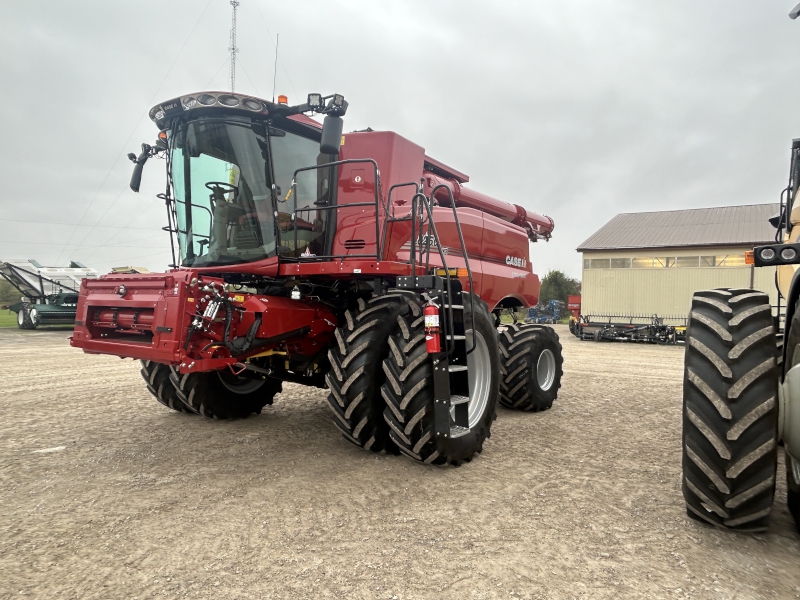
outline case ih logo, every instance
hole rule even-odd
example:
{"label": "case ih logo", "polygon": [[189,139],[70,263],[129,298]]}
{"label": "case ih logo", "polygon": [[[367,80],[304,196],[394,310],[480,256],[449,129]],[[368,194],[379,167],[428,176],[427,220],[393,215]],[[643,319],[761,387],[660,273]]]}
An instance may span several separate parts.
{"label": "case ih logo", "polygon": [[526,259],[510,256],[506,256],[506,264],[512,266],[516,267],[525,268],[526,266]]}

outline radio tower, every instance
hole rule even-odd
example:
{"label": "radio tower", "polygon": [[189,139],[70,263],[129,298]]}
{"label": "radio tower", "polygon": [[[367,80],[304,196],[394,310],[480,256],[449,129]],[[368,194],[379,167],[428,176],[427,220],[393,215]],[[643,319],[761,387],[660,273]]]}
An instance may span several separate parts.
{"label": "radio tower", "polygon": [[237,8],[240,3],[238,0],[229,0],[232,7],[232,23],[230,35],[230,45],[229,49],[230,53],[230,70],[231,82],[230,86],[231,92],[235,92],[235,76],[236,70],[235,63],[238,50],[236,46],[236,18]]}

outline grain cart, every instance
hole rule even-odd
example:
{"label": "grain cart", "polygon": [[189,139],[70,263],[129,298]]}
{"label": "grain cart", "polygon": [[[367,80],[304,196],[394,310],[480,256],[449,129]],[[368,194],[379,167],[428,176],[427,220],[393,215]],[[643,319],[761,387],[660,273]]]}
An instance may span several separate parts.
{"label": "grain cart", "polygon": [[[789,182],[781,195],[780,212],[769,221],[776,229],[775,244],[754,248],[751,259],[756,267],[777,267],[776,282],[780,296],[785,300],[785,320],[782,324],[780,302],[774,315],[767,294],[753,289],[716,289],[696,292],[693,296],[687,332],[683,392],[683,492],[689,516],[715,525],[743,531],[760,531],[766,529],[773,502],[777,472],[779,445],[783,443],[788,493],[788,507],[800,532],[800,274],[800,204],[795,207],[800,179],[800,138],[792,142]],[[789,15],[793,19],[800,15],[799,4]]]}
{"label": "grain cart", "polygon": [[[107,275],[82,285],[72,345],[89,352],[141,359],[145,384],[156,399],[173,410],[216,418],[237,418],[260,412],[288,382],[327,388],[334,423],[347,441],[372,452],[401,452],[420,462],[458,465],[479,453],[494,421],[496,401],[521,410],[547,409],[556,397],[562,372],[561,346],[552,328],[526,325],[499,326],[501,311],[536,305],[540,285],[530,266],[529,242],[550,238],[553,220],[466,188],[468,176],[426,155],[423,148],[393,132],[367,130],[342,135],[342,118],[348,106],[342,95],[309,94],[307,103],[290,107],[281,96],[277,104],[238,93],[204,92],[181,96],[155,106],[149,115],[160,131],[156,143],[129,157],[135,164],[131,187],[137,192],[145,162],[155,156],[165,159],[167,223],[173,250],[173,269],[165,273]],[[306,113],[325,115],[322,127]]]}
{"label": "grain cart", "polygon": [[4,307],[16,313],[19,329],[35,329],[41,325],[74,324],[80,281],[85,278],[97,278],[97,272],[78,262],[71,262],[69,267],[46,267],[33,260],[24,261],[16,260],[0,262],[0,275],[21,293],[20,301]]}

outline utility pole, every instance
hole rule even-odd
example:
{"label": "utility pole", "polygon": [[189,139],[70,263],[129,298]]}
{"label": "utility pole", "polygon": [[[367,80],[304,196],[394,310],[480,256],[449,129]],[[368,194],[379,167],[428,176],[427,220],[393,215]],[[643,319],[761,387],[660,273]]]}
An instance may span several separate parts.
{"label": "utility pole", "polygon": [[231,92],[235,92],[235,76],[236,70],[235,66],[236,56],[238,49],[236,46],[236,18],[237,8],[240,3],[239,0],[229,0],[232,7],[232,24],[230,34],[230,45],[229,49],[230,53],[230,73],[231,81],[230,88]]}

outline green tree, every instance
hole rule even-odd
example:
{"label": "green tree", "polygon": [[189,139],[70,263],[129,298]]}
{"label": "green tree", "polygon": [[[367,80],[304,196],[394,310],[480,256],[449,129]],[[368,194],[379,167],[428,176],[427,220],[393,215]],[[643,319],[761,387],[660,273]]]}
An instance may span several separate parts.
{"label": "green tree", "polygon": [[0,276],[0,304],[12,304],[20,300],[21,293],[6,280]]}
{"label": "green tree", "polygon": [[543,304],[552,299],[561,300],[566,308],[567,302],[567,296],[580,294],[581,290],[581,281],[567,277],[564,273],[559,270],[550,270],[542,280],[541,285],[539,303]]}

